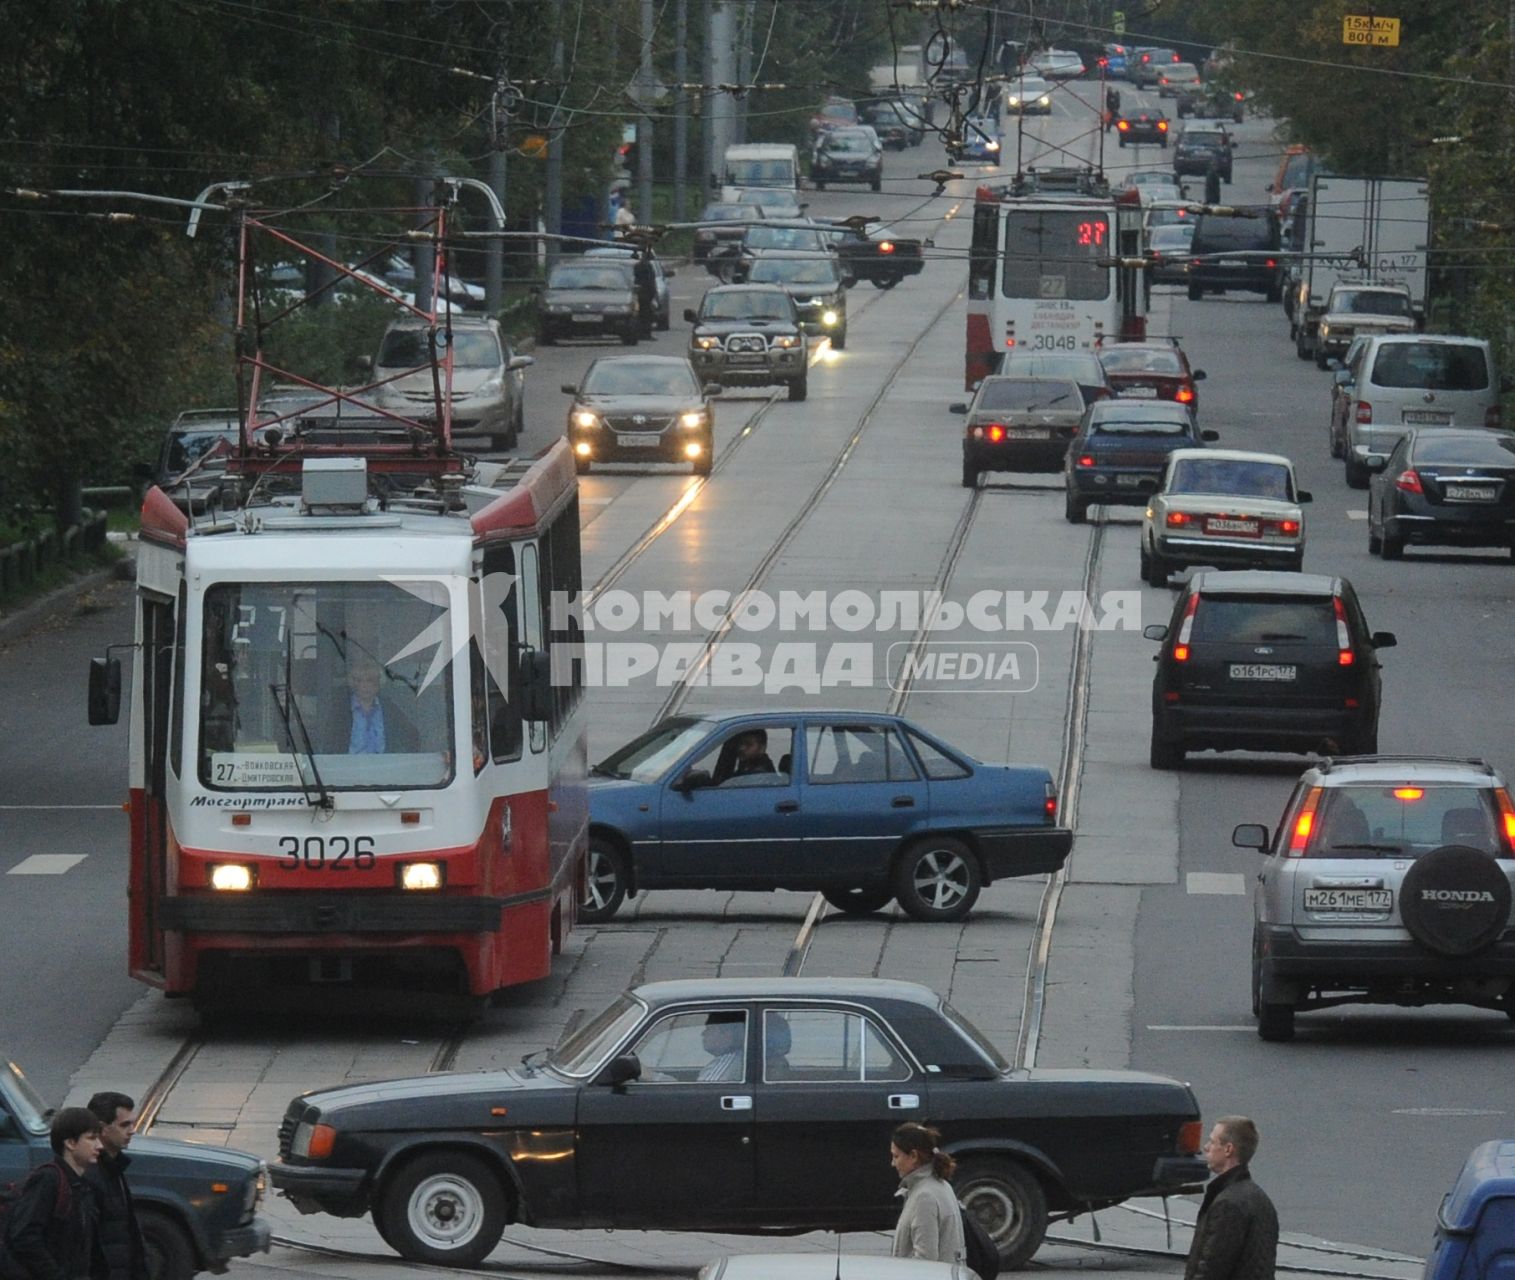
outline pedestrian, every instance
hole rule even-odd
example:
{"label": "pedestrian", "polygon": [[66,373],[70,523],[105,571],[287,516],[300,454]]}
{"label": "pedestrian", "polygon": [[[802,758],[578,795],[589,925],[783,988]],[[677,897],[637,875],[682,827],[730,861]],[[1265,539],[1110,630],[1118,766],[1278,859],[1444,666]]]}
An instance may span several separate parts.
{"label": "pedestrian", "polygon": [[1104,126],[1107,131],[1116,123],[1121,107],[1121,94],[1113,88],[1107,88],[1105,95],[1105,115]]}
{"label": "pedestrian", "polygon": [[657,299],[656,275],[652,260],[650,248],[644,247],[637,252],[634,268],[634,277],[638,309],[638,321],[641,336],[651,338],[653,331]]}
{"label": "pedestrian", "polygon": [[1216,1121],[1203,1150],[1213,1178],[1204,1193],[1185,1269],[1185,1280],[1273,1280],[1279,1232],[1277,1214],[1269,1197],[1252,1179],[1248,1168],[1260,1142],[1255,1122],[1243,1116],[1225,1116]]}
{"label": "pedestrian", "polygon": [[6,1216],[3,1247],[0,1251],[0,1274],[7,1280],[76,1280],[104,1274],[104,1262],[98,1239],[99,1200],[84,1175],[97,1163],[101,1150],[100,1121],[86,1108],[70,1107],[61,1109],[51,1121],[50,1142],[55,1159],[31,1171]]}
{"label": "pedestrian", "polygon": [[892,1256],[953,1263],[964,1257],[965,1247],[961,1208],[949,1183],[956,1165],[952,1157],[940,1149],[942,1138],[937,1130],[911,1121],[894,1129],[889,1157],[901,1183],[896,1195],[904,1199],[892,1247]]}
{"label": "pedestrian", "polygon": [[98,1235],[106,1269],[103,1280],[148,1280],[148,1268],[144,1243],[126,1174],[132,1159],[125,1154],[133,1133],[135,1122],[135,1102],[130,1096],[116,1092],[99,1092],[90,1098],[87,1108],[100,1122],[101,1154],[96,1164],[86,1175],[99,1200],[100,1216]]}

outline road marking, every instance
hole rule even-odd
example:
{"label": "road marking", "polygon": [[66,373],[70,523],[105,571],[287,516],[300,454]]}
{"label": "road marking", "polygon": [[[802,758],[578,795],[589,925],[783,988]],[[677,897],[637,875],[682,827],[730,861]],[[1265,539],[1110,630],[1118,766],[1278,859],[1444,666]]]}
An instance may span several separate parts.
{"label": "road marking", "polygon": [[579,499],[581,505],[607,505],[613,502],[614,498],[610,496],[603,496],[591,497],[581,495]]}
{"label": "road marking", "polygon": [[1159,1032],[1255,1032],[1255,1026],[1239,1024],[1235,1025],[1218,1024],[1214,1025],[1192,1025],[1156,1024],[1147,1026],[1147,1030]]}
{"label": "road marking", "polygon": [[1191,894],[1220,895],[1242,895],[1246,893],[1245,876],[1241,873],[1190,872],[1186,874],[1186,891]]}
{"label": "road marking", "polygon": [[8,871],[8,875],[61,875],[85,859],[85,855],[57,854],[38,854],[29,856]]}
{"label": "road marking", "polygon": [[1356,510],[1348,509],[1345,514],[1349,520],[1360,521],[1367,521],[1370,513],[1366,510]]}
{"label": "road marking", "polygon": [[122,810],[122,804],[112,804],[54,805],[0,804],[0,811],[65,811]]}
{"label": "road marking", "polygon": [[1501,1116],[1507,1114],[1503,1110],[1447,1107],[1425,1107],[1417,1108],[1394,1109],[1391,1114],[1410,1116],[1435,1117],[1466,1117]]}

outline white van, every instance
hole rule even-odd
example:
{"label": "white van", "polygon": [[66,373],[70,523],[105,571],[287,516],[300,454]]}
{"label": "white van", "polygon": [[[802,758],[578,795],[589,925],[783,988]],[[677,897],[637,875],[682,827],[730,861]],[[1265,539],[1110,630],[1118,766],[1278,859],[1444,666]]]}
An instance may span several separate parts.
{"label": "white van", "polygon": [[777,188],[795,191],[799,190],[799,159],[797,147],[791,144],[745,144],[728,147],[725,152],[722,180],[723,188]]}
{"label": "white van", "polygon": [[1336,397],[1337,412],[1346,415],[1342,439],[1347,482],[1354,489],[1367,486],[1366,458],[1371,454],[1388,455],[1410,427],[1431,426],[1498,429],[1502,425],[1500,395],[1512,385],[1499,377],[1489,342],[1478,338],[1449,335],[1411,334],[1371,337],[1349,354],[1349,363],[1335,374],[1341,394]]}

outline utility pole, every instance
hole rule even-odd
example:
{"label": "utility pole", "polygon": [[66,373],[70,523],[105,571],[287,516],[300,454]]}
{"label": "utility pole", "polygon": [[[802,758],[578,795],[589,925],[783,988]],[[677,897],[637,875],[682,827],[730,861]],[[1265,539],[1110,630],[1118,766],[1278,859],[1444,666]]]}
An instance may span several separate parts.
{"label": "utility pole", "polygon": [[[736,82],[744,86],[753,82],[753,33],[756,0],[742,0],[741,28],[738,45],[738,56],[736,74]],[[734,142],[747,143],[748,109],[749,97],[745,93],[736,102],[736,134]]]}
{"label": "utility pole", "polygon": [[554,106],[548,121],[548,145],[544,197],[544,228],[547,235],[545,260],[550,268],[559,255],[559,242],[556,237],[561,233],[563,142],[556,102],[564,90],[565,56],[563,37],[563,0],[552,0],[551,10],[553,39],[552,52]]}
{"label": "utility pole", "polygon": [[673,221],[680,222],[685,221],[687,209],[688,129],[688,98],[683,86],[688,80],[688,0],[676,0],[676,36],[674,77],[676,84],[674,102],[674,172]]}
{"label": "utility pole", "polygon": [[[708,85],[735,83],[735,43],[730,0],[712,0],[711,8],[710,37],[707,43],[707,74],[704,82]],[[709,174],[718,176],[722,171],[726,147],[733,144],[735,131],[735,99],[729,92],[711,91],[707,102],[708,114]]]}
{"label": "utility pole", "polygon": [[651,226],[655,220],[653,208],[653,123],[650,112],[654,96],[655,78],[653,68],[652,50],[654,35],[654,0],[641,0],[641,44],[638,76],[640,92],[638,96],[641,110],[637,125],[638,177],[638,204],[641,223]]}
{"label": "utility pole", "polygon": [[[423,153],[422,168],[414,180],[414,198],[417,209],[417,225],[427,230],[428,234],[434,235],[436,230],[430,210],[436,198],[436,163],[429,149]],[[414,294],[416,307],[423,311],[431,309],[434,292],[435,249],[433,240],[417,240],[414,250],[414,265],[415,281]]]}
{"label": "utility pole", "polygon": [[[506,78],[503,63],[494,90],[491,118],[491,147],[488,178],[490,187],[504,209],[506,200],[508,127],[513,91]],[[503,306],[503,281],[504,241],[496,235],[488,241],[486,251],[486,309],[497,314]]]}

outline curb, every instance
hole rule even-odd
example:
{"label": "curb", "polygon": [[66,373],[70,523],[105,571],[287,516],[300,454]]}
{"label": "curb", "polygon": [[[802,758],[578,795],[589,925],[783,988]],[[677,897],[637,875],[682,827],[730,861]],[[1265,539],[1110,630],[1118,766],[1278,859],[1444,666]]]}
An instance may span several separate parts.
{"label": "curb", "polygon": [[113,565],[90,571],[30,602],[13,613],[0,615],[0,644],[7,644],[19,638],[71,604],[77,605],[79,597],[96,590],[114,580],[132,581],[134,577],[135,559],[129,555]]}

